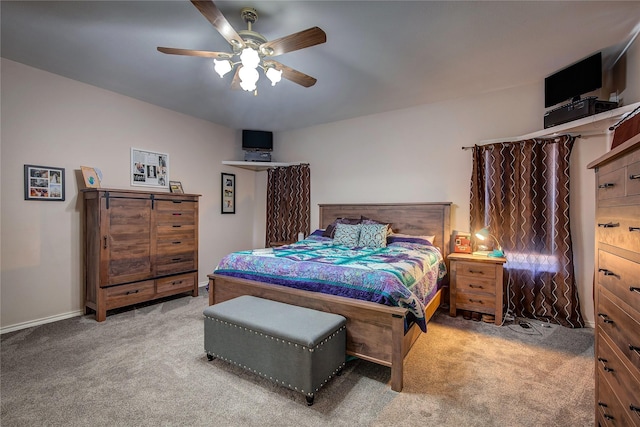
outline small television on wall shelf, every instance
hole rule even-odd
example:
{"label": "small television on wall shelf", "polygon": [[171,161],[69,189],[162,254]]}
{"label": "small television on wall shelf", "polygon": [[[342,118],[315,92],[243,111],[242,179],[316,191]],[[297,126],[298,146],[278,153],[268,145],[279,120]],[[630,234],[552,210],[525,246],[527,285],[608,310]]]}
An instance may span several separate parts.
{"label": "small television on wall shelf", "polygon": [[598,52],[571,65],[556,72],[545,79],[545,108],[551,107],[564,101],[579,101],[581,95],[602,88],[602,53]]}
{"label": "small television on wall shelf", "polygon": [[267,151],[269,152],[273,150],[273,132],[269,131],[253,130],[243,130],[242,135],[242,149],[245,151]]}

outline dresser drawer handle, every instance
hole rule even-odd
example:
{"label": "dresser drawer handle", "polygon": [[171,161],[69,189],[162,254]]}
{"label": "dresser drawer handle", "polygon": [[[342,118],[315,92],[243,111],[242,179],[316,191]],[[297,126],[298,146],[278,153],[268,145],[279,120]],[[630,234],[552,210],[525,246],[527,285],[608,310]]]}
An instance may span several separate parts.
{"label": "dresser drawer handle", "polygon": [[636,406],[632,404],[630,404],[630,410],[636,412],[640,412],[640,407]]}
{"label": "dresser drawer handle", "polygon": [[614,184],[612,183],[604,183],[599,185],[598,188],[603,189],[614,187]]}
{"label": "dresser drawer handle", "polygon": [[175,212],[171,214],[174,216],[180,216],[183,214],[181,213],[175,213]]}
{"label": "dresser drawer handle", "polygon": [[629,176],[629,179],[632,180],[640,179],[640,174],[634,174]]}
{"label": "dresser drawer handle", "polygon": [[599,268],[598,271],[604,273],[605,276],[616,276],[616,274],[609,270],[603,268]]}
{"label": "dresser drawer handle", "polygon": [[614,420],[614,417],[613,416],[608,414],[605,414],[603,415],[605,419],[610,420]]}
{"label": "dresser drawer handle", "polygon": [[598,406],[605,408],[609,407],[607,406],[609,405],[603,402],[598,402]]}
{"label": "dresser drawer handle", "polygon": [[639,354],[640,356],[640,347],[632,345],[633,344],[629,344],[629,348],[630,350],[635,352]]}
{"label": "dresser drawer handle", "polygon": [[598,316],[602,318],[604,323],[611,324],[615,323],[614,322],[614,321],[610,319],[608,315],[603,313],[599,313]]}
{"label": "dresser drawer handle", "polygon": [[179,225],[172,225],[173,228],[180,228],[183,226]]}
{"label": "dresser drawer handle", "polygon": [[479,270],[470,270],[468,271],[472,274],[484,274],[484,272]]}
{"label": "dresser drawer handle", "polygon": [[606,366],[604,366],[603,369],[604,371],[609,373],[614,372],[614,369],[612,368],[610,368]]}
{"label": "dresser drawer handle", "polygon": [[640,288],[636,287],[631,287],[628,289],[632,292],[640,293]]}
{"label": "dresser drawer handle", "polygon": [[607,223],[598,223],[598,227],[606,228],[610,228],[619,227],[619,223],[614,223],[611,222]]}
{"label": "dresser drawer handle", "polygon": [[470,288],[484,289],[483,288],[483,286],[481,285],[470,284],[469,287]]}
{"label": "dresser drawer handle", "polygon": [[178,281],[173,281],[172,283],[172,287],[174,285],[182,284],[183,281],[181,280],[176,280]]}
{"label": "dresser drawer handle", "polygon": [[136,289],[135,291],[127,291],[126,294],[127,295],[139,293],[139,290]]}
{"label": "dresser drawer handle", "polygon": [[469,302],[474,303],[484,304],[482,300],[479,300],[469,299]]}
{"label": "dresser drawer handle", "polygon": [[181,241],[174,241],[171,243],[175,245],[176,244],[181,244]]}
{"label": "dresser drawer handle", "polygon": [[182,260],[182,258],[172,258],[172,262],[177,262]]}
{"label": "dresser drawer handle", "polygon": [[640,227],[629,227],[629,232],[640,232]]}

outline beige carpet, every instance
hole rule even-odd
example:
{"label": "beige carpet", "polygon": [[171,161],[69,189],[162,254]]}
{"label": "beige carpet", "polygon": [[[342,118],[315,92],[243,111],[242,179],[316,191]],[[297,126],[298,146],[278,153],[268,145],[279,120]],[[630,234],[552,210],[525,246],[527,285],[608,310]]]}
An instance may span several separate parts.
{"label": "beige carpet", "polygon": [[389,389],[390,370],[361,360],[350,360],[342,376],[331,381],[317,396],[314,406],[307,407],[304,397],[218,360],[208,362],[203,350],[203,330],[202,311],[207,305],[207,293],[198,298],[184,297],[109,315],[104,323],[96,323],[91,316],[79,317],[3,335],[1,341],[1,409],[0,422],[2,426],[323,426],[593,426],[593,329],[544,328],[540,322],[531,321],[533,328],[526,330],[516,325],[496,326],[438,312],[406,359],[405,388],[401,394]]}

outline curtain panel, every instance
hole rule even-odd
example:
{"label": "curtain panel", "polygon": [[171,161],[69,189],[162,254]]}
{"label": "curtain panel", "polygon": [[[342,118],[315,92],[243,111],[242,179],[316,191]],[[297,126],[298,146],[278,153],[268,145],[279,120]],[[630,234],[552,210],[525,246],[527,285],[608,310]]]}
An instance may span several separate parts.
{"label": "curtain panel", "polygon": [[310,232],[310,168],[308,164],[302,164],[293,166],[272,168],[268,169],[267,198],[266,247],[270,246],[271,242],[296,241],[299,232],[303,232],[306,237]]}
{"label": "curtain panel", "polygon": [[507,309],[515,316],[539,319],[569,327],[584,327],[575,282],[569,212],[569,161],[575,137],[564,136],[553,139],[539,139],[474,146],[473,151],[473,163],[470,200],[471,230],[476,231],[487,225],[503,247],[507,261],[505,266]]}

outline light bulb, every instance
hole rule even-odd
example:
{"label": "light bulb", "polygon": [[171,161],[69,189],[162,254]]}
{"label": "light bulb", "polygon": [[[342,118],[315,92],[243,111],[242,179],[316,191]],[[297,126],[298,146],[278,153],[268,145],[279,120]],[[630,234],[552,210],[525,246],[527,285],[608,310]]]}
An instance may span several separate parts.
{"label": "light bulb", "polygon": [[248,68],[255,69],[259,65],[260,59],[258,52],[256,50],[246,47],[248,48],[243,49],[242,53],[241,53],[240,57],[243,67]]}
{"label": "light bulb", "polygon": [[239,76],[241,80],[240,85],[245,91],[252,91],[256,89],[256,83],[259,79],[259,75],[256,69],[252,68],[248,68],[243,66],[239,71]]}
{"label": "light bulb", "polygon": [[232,67],[230,61],[226,60],[220,60],[214,59],[214,70],[219,74],[221,78],[232,69]]}
{"label": "light bulb", "polygon": [[266,75],[272,83],[272,86],[275,86],[280,80],[281,82],[282,74],[282,70],[276,70],[275,68],[271,67],[267,69]]}

